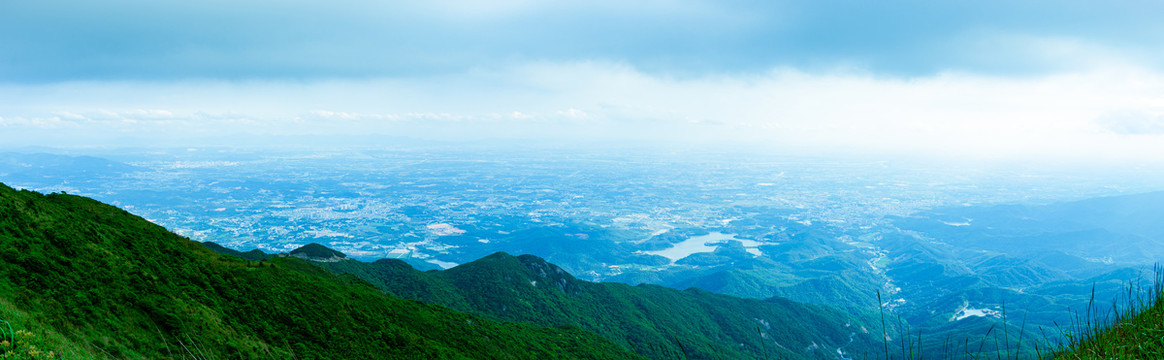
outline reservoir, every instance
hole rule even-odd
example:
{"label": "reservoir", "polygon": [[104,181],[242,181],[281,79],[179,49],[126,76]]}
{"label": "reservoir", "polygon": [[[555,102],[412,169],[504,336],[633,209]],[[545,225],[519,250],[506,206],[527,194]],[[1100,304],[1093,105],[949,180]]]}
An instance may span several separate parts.
{"label": "reservoir", "polygon": [[734,234],[726,234],[718,232],[711,232],[710,234],[691,237],[664,250],[650,251],[643,253],[654,255],[659,255],[668,258],[673,262],[686,257],[692,254],[704,252],[713,252],[719,243],[729,240],[742,241],[747,251],[755,255],[759,255],[759,250],[754,247],[761,244],[752,240],[737,239]]}

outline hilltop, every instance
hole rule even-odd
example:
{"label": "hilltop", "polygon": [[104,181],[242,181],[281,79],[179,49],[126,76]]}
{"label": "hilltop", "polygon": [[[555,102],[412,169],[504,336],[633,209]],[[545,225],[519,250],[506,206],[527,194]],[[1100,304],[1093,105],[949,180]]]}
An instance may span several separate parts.
{"label": "hilltop", "polygon": [[330,262],[339,261],[347,258],[346,255],[341,252],[328,248],[323,245],[316,243],[311,243],[291,251],[289,254],[302,259],[320,262]]}

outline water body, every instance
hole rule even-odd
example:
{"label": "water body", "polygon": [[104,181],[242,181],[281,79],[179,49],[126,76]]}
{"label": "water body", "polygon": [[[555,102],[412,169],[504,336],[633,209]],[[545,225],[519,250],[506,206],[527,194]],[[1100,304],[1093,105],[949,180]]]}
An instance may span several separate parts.
{"label": "water body", "polygon": [[960,320],[971,317],[989,317],[1000,318],[999,312],[997,310],[986,308],[977,309],[975,308],[971,308],[967,306],[955,313],[954,321]]}
{"label": "water body", "polygon": [[761,256],[762,252],[758,248],[759,246],[765,244],[754,240],[746,239],[737,239],[733,237],[732,240],[736,240],[741,242],[744,247],[746,251],[756,256]]}
{"label": "water body", "polygon": [[970,317],[986,317],[985,309],[964,309],[954,320],[961,320]]}
{"label": "water body", "polygon": [[645,252],[646,254],[659,255],[668,258],[673,262],[696,253],[709,252],[713,252],[718,245],[729,240],[741,241],[745,247],[746,251],[755,255],[760,255],[761,253],[757,247],[762,244],[753,240],[739,239],[735,238],[735,234],[726,234],[718,232],[712,232],[708,234],[691,237],[666,249],[662,250]]}
{"label": "water body", "polygon": [[443,269],[447,269],[460,265],[456,263],[452,262],[450,262],[442,261],[434,259],[428,259],[427,262],[437,265],[443,268]]}
{"label": "water body", "polygon": [[972,220],[970,219],[966,219],[966,221],[960,222],[953,222],[941,221],[946,225],[959,227],[964,226],[970,226]]}

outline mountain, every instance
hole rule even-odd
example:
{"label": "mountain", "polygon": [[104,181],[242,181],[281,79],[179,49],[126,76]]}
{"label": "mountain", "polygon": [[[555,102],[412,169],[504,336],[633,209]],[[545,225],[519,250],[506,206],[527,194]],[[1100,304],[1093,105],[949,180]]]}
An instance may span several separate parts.
{"label": "mountain", "polygon": [[0,152],[0,175],[11,181],[43,181],[47,179],[80,179],[98,177],[116,177],[124,174],[144,170],[128,164],[102,158],[87,156],[72,156],[41,153],[34,153],[30,154],[13,152]]}
{"label": "mountain", "polygon": [[505,323],[388,295],[351,275],[337,275],[294,256],[266,258],[255,261],[216,254],[206,247],[120,209],[78,196],[18,191],[0,183],[0,317],[19,331],[7,346],[27,357],[162,359],[170,358],[433,359],[493,358],[498,359],[636,359],[641,357],[589,332],[570,326],[551,328],[522,323]]}
{"label": "mountain", "polygon": [[331,249],[317,243],[311,243],[300,247],[290,252],[289,255],[307,260],[322,262],[332,262],[346,259],[346,255],[341,252]]}
{"label": "mountain", "polygon": [[268,254],[260,250],[256,249],[245,252],[240,251],[224,247],[218,244],[211,242],[204,242],[203,245],[215,252],[220,254],[233,256],[248,260],[257,261],[268,259],[274,257],[274,255]]}
{"label": "mountain", "polygon": [[1164,243],[1157,240],[1164,237],[1164,192],[1105,197],[1045,205],[1006,205],[953,207],[930,210],[907,217],[892,219],[899,228],[923,233],[955,246],[969,247],[1016,255],[1035,255],[1051,252],[1059,252],[1085,259],[1140,265],[1164,261]]}
{"label": "mountain", "polygon": [[747,299],[712,293],[694,288],[682,291],[655,285],[632,286],[619,283],[597,283],[580,280],[561,268],[533,255],[514,256],[501,252],[445,270],[421,272],[399,260],[383,259],[370,263],[348,260],[316,263],[337,273],[354,275],[393,295],[439,305],[501,321],[513,321],[554,327],[567,326],[591,331],[648,357],[657,359],[686,358],[695,359],[838,358],[841,354],[869,354],[879,348],[878,328],[830,307],[800,303],[781,298]]}

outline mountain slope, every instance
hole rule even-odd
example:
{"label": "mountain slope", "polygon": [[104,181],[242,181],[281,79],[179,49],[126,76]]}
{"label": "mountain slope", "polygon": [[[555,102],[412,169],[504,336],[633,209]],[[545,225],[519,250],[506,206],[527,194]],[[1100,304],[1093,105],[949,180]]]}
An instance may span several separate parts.
{"label": "mountain slope", "polygon": [[1072,328],[1078,336],[1071,339],[1066,347],[1052,354],[1054,359],[1164,359],[1164,273],[1157,267],[1155,281],[1151,287],[1138,289],[1134,287],[1129,288],[1129,295],[1136,294],[1114,317],[1114,323],[1105,327],[1103,323],[1090,322],[1074,324]]}
{"label": "mountain slope", "polygon": [[44,346],[60,349],[73,358],[283,358],[322,359],[359,358],[442,359],[471,358],[523,359],[584,358],[638,359],[614,343],[576,328],[547,328],[524,324],[506,324],[390,296],[351,276],[338,276],[295,257],[273,258],[257,262],[218,255],[204,247],[117,208],[78,196],[17,191],[0,183],[0,311],[18,329],[26,329],[49,340]]}
{"label": "mountain slope", "polygon": [[574,326],[594,332],[651,358],[673,358],[679,352],[692,359],[721,358],[838,358],[838,349],[850,354],[869,353],[876,349],[875,327],[862,324],[846,314],[825,306],[798,303],[778,298],[766,300],[736,298],[696,289],[682,291],[655,285],[630,286],[618,283],[595,283],[579,280],[557,266],[531,255],[513,256],[503,253],[494,254],[444,271],[419,272],[399,260],[384,259],[371,263],[348,260],[316,264],[339,273],[353,274],[394,295],[440,305],[505,321],[518,321],[548,326]]}

